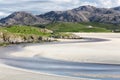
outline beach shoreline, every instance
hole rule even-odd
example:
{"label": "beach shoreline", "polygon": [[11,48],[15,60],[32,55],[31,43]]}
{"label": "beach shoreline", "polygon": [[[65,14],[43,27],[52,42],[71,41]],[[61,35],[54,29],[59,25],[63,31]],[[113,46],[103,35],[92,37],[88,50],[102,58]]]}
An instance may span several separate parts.
{"label": "beach shoreline", "polygon": [[[91,39],[90,43],[89,41],[82,42],[84,41],[82,40],[70,40],[60,39],[61,42],[65,42],[66,43],[55,44],[54,43],[49,45],[50,44],[40,45],[28,46],[24,47],[24,51],[16,52],[12,53],[11,55],[18,57],[33,57],[35,56],[40,57],[44,57],[53,59],[64,60],[78,62],[85,62],[89,63],[87,62],[94,63],[101,63],[116,64],[120,64],[120,58],[119,60],[120,55],[119,46],[120,41],[119,40],[120,38],[118,38],[119,36],[119,34],[112,33],[108,33],[107,35],[104,33],[77,33],[76,35],[82,36],[81,35]],[[104,41],[100,41],[98,40],[98,41],[96,39],[100,39]],[[94,40],[92,42],[92,38],[96,40]],[[67,42],[68,42],[70,43],[67,44]],[[113,54],[114,53],[116,54]]]}
{"label": "beach shoreline", "polygon": [[[74,43],[66,44],[67,43],[59,44],[54,44],[32,45],[34,46],[30,45],[29,46],[25,45],[24,47],[19,46],[21,50],[17,51],[17,49],[14,53],[14,51],[10,52],[10,56],[19,57],[19,58],[22,57],[26,58],[35,57],[42,57],[54,59],[59,60],[76,62],[80,62],[97,63],[114,64],[120,64],[120,59],[119,42],[120,44],[119,37],[119,32],[118,34],[112,33],[73,33],[80,36],[84,36],[90,38],[99,38],[108,40],[109,41],[93,42],[78,43]],[[4,77],[7,76],[10,76],[11,74],[5,73],[3,74],[4,71],[10,70],[12,72],[17,73],[17,75],[20,75],[16,77],[14,73],[13,75],[12,73],[13,79],[11,80],[16,80],[14,79],[15,77],[17,78],[24,77],[23,80],[28,79],[30,78],[28,77],[25,78],[25,76],[31,75],[31,77],[34,78],[30,80],[36,80],[40,78],[42,76],[44,76],[44,79],[41,80],[68,80],[66,79],[73,80],[80,80],[80,77],[79,79],[75,78],[64,77],[60,76],[55,76],[40,74],[36,74],[27,72],[20,70],[20,73],[17,69],[15,70],[8,67],[5,67],[0,65],[0,73],[3,77],[0,77],[1,80],[10,80]],[[59,41],[65,41],[63,42],[72,41],[70,40],[62,40],[62,39]],[[10,50],[15,50],[12,48],[10,48]],[[32,76],[34,75],[37,75],[37,77]],[[114,52],[115,52],[115,54],[111,54]],[[81,80],[85,80],[83,79],[81,78]],[[82,39],[81,41],[83,41]],[[9,48],[8,49],[9,51]],[[3,51],[4,53],[4,50]],[[23,75],[24,74],[26,75]]]}

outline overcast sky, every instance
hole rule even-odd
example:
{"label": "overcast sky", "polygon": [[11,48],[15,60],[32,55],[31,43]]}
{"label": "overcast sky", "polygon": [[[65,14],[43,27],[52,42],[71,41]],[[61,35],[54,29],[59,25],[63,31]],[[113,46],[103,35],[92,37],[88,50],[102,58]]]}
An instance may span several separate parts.
{"label": "overcast sky", "polygon": [[3,17],[4,17],[12,13],[12,12],[19,11],[25,11],[35,14],[39,14],[44,13],[49,11],[64,10],[75,8],[76,8],[83,5],[90,5],[98,7],[103,7],[108,8],[113,7],[120,6],[120,0],[0,0],[0,18]]}

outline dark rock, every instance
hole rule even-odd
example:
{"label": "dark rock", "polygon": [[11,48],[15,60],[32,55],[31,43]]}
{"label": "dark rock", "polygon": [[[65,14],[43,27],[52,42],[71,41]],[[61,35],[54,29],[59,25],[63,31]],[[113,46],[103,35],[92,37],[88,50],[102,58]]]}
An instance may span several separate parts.
{"label": "dark rock", "polygon": [[19,43],[24,43],[37,42],[44,42],[42,41],[48,42],[55,41],[55,39],[54,38],[46,37],[38,36],[34,35],[31,35],[27,36],[29,35],[25,35],[11,34],[3,32],[0,32],[0,43],[10,43],[14,44]]}
{"label": "dark rock", "polygon": [[73,10],[63,11],[52,11],[42,15],[40,15],[38,16],[48,20],[55,21],[70,22],[96,22],[111,23],[120,23],[120,7],[114,8],[115,9],[109,8],[110,9],[106,8],[95,8],[97,7],[86,5],[88,6],[80,6],[79,8],[71,9]]}
{"label": "dark rock", "polygon": [[6,26],[7,25],[33,25],[46,24],[52,22],[60,22],[58,21],[63,22],[97,22],[108,23],[112,23],[119,24],[120,22],[120,7],[110,8],[97,8],[93,6],[87,5],[85,6],[81,6],[77,8],[71,10],[63,11],[51,11],[47,13],[39,15],[36,16],[29,13],[23,12],[15,12],[7,17],[0,20],[0,25]]}
{"label": "dark rock", "polygon": [[114,10],[119,11],[120,11],[120,6],[118,7],[111,8]]}
{"label": "dark rock", "polygon": [[39,17],[37,17],[29,13],[23,12],[15,12],[13,13],[7,17],[0,20],[0,23],[6,25],[30,25],[43,24],[47,23],[48,21],[43,19]]}

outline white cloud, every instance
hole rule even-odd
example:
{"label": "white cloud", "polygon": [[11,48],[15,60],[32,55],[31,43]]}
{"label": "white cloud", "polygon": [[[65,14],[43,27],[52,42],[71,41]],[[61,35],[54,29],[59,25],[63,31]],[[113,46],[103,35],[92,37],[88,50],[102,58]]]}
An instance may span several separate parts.
{"label": "white cloud", "polygon": [[[76,5],[74,4],[78,4],[82,1],[78,0],[49,0],[56,3],[59,3],[64,4],[65,3],[69,4],[73,4]],[[72,5],[70,5],[72,6],[74,5]]]}
{"label": "white cloud", "polygon": [[120,0],[98,0],[98,6],[100,7],[104,7],[108,8],[120,6]]}
{"label": "white cloud", "polygon": [[72,2],[74,0],[51,0],[49,1],[58,2]]}
{"label": "white cloud", "polygon": [[120,0],[115,0],[115,6],[120,6]]}
{"label": "white cloud", "polygon": [[9,13],[1,12],[0,11],[0,16],[5,16],[9,15]]}
{"label": "white cloud", "polygon": [[7,13],[11,13],[17,11],[24,11],[31,12],[37,14],[44,13],[50,11],[57,11],[66,10],[79,7],[79,6],[86,5],[90,5],[98,7],[105,7],[109,8],[113,7],[120,6],[120,0],[0,0],[0,16],[4,16],[9,14]]}
{"label": "white cloud", "polygon": [[97,3],[93,2],[93,3],[88,2],[84,2],[80,4],[83,5],[88,5],[97,6]]}

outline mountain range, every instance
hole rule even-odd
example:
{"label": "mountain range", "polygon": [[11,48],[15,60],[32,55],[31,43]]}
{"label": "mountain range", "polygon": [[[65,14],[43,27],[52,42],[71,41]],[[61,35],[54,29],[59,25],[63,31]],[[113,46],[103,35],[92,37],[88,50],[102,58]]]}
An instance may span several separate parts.
{"label": "mountain range", "polygon": [[37,15],[33,15],[29,13],[23,11],[17,12],[15,12],[10,15],[6,17],[1,19],[0,22],[1,25],[31,25],[42,24],[46,24],[52,22],[95,22],[106,23],[119,24],[120,22],[120,5],[119,7],[111,8],[98,8],[93,6],[87,5],[83,6],[80,6],[80,7],[69,10],[63,11],[51,11],[44,14]]}

